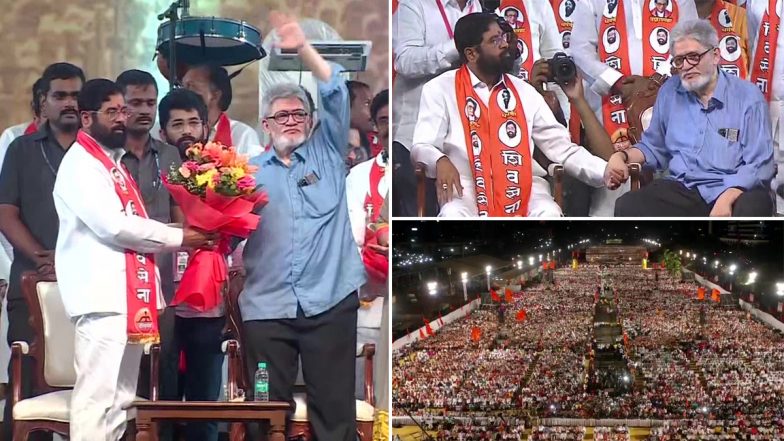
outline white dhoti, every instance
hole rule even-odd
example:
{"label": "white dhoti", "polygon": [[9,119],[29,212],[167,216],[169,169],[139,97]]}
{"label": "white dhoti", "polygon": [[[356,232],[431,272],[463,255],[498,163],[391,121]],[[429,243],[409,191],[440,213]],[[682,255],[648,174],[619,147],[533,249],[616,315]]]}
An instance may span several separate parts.
{"label": "white dhoti", "polygon": [[627,180],[627,182],[621,185],[618,189],[612,190],[605,187],[603,188],[595,188],[591,190],[591,200],[589,212],[589,217],[613,217],[615,204],[618,198],[630,191],[631,187],[630,180]]}
{"label": "white dhoti", "polygon": [[76,317],[75,330],[75,368],[77,379],[72,395],[71,408],[70,441],[93,441],[97,440],[118,441],[125,431],[127,418],[127,408],[135,398],[141,357],[144,346],[136,344],[127,344],[126,323],[126,315],[116,314],[88,314]]}
{"label": "white dhoti", "polygon": [[[553,198],[550,192],[550,186],[546,179],[536,176],[532,176],[532,189],[528,207],[528,217],[558,217],[562,216],[562,211]],[[438,217],[478,217],[478,212],[476,202],[474,184],[472,180],[461,177],[461,183],[463,187],[463,196],[459,197],[455,195],[452,200],[442,205]]]}

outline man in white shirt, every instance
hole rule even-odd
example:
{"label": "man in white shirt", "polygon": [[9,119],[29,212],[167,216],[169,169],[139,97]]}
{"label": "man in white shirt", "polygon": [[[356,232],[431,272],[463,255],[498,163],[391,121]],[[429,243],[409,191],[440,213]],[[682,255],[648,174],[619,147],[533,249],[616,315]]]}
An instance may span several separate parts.
{"label": "man in white shirt", "polygon": [[75,324],[74,363],[77,378],[71,398],[70,441],[119,440],[125,431],[128,407],[134,398],[143,343],[156,339],[155,319],[159,308],[164,307],[160,289],[160,277],[151,254],[187,247],[213,246],[213,238],[189,228],[179,229],[148,219],[138,188],[121,163],[125,144],[125,123],[128,113],[121,88],[109,80],[97,79],[86,82],[79,95],[78,102],[83,129],[59,168],[53,194],[55,206],[59,217],[59,228],[55,256],[55,268],[65,310]]}
{"label": "man in white shirt", "polygon": [[188,70],[183,78],[183,86],[201,95],[208,109],[209,118],[208,123],[210,128],[209,141],[217,141],[226,145],[235,146],[239,153],[245,154],[252,158],[262,153],[263,151],[257,132],[247,124],[230,118],[226,114],[232,102],[232,88],[229,76],[225,68],[211,64],[192,67]]}
{"label": "man in white shirt", "polygon": [[[669,75],[669,44],[659,45],[657,40],[660,29],[671,30],[678,21],[698,18],[694,0],[671,0],[664,6],[670,17],[656,17],[656,4],[647,0],[580,0],[573,15],[574,25],[571,36],[570,49],[588,87],[585,91],[586,98],[598,117],[604,124],[617,150],[630,147],[624,127],[628,127],[625,109],[622,105],[616,109],[610,97],[617,96],[625,100],[644,84],[653,73]],[[590,216],[612,216],[616,199],[629,189],[628,184],[617,190],[599,189],[593,190],[590,211]],[[616,124],[610,118],[621,122]]]}
{"label": "man in white shirt", "polygon": [[[784,155],[781,150],[784,139],[784,34],[781,30],[781,18],[784,13],[784,3],[780,0],[749,0],[746,5],[749,39],[752,44],[750,52],[753,56],[751,65],[750,80],[759,86],[766,99],[770,104],[770,114],[772,122],[774,154],[777,165],[778,172],[772,183],[777,195],[777,211],[778,215],[784,215]],[[775,14],[769,13],[772,5]],[[768,67],[764,71],[761,67]]]}
{"label": "man in white shirt", "polygon": [[[394,66],[396,73],[394,85],[393,106],[396,110],[393,114],[393,148],[392,157],[394,162],[393,185],[395,189],[392,213],[396,216],[416,216],[416,180],[409,150],[413,147],[413,135],[419,112],[420,100],[423,85],[440,73],[458,66],[460,58],[453,41],[454,24],[461,17],[469,13],[482,11],[480,0],[402,0],[393,19],[392,41],[394,52]],[[427,212],[438,209],[430,186],[427,192]]]}
{"label": "man in white shirt", "polygon": [[[510,182],[506,196],[514,207],[505,211],[505,215],[522,216],[561,216],[561,211],[550,195],[545,170],[529,157],[535,143],[550,160],[563,163],[567,172],[590,185],[601,186],[606,163],[571,141],[567,129],[558,122],[540,94],[525,81],[501,73],[506,72],[514,61],[506,36],[501,30],[495,14],[469,14],[459,20],[455,30],[456,45],[466,63],[463,68],[448,72],[429,82],[423,88],[419,119],[414,136],[413,160],[426,165],[428,176],[436,178],[441,206],[440,217],[471,217],[479,215],[494,215],[491,210],[484,214],[481,206],[494,196],[475,192],[487,187],[484,177],[478,175],[491,164],[477,165],[483,149],[493,155],[502,154],[502,161],[492,162],[494,171],[499,173],[498,165],[528,168],[529,172],[507,170],[501,177],[493,173],[491,185],[497,185],[496,195],[506,179]],[[471,135],[482,132],[484,124],[494,123],[481,121],[483,111],[492,113],[495,106],[501,108],[501,129],[495,134],[495,126],[491,127],[489,137],[476,143],[471,150],[471,160],[466,144],[466,128],[471,127]],[[479,120],[469,122],[456,99],[456,77],[464,75],[471,86],[466,102],[471,103]],[[581,84],[577,81],[563,89],[571,99],[581,99]],[[512,91],[513,98],[507,105],[500,92],[505,89]],[[510,138],[507,126],[511,120],[518,127]],[[528,211],[519,211],[527,203]],[[501,144],[514,150],[506,151]],[[532,176],[526,182],[526,172]]]}
{"label": "man in white shirt", "polygon": [[[381,211],[389,189],[387,170],[388,165],[389,121],[389,90],[384,90],[374,97],[370,107],[371,117],[379,132],[379,140],[384,150],[373,158],[355,166],[348,175],[346,183],[347,200],[352,233],[360,252],[364,246],[368,224],[377,222],[379,215],[384,216]],[[386,278],[382,279],[372,276],[359,290],[360,304],[357,321],[357,347],[361,348],[366,343],[374,343],[376,347],[376,357],[384,357],[388,355],[380,348],[381,320],[388,287]],[[364,359],[358,359],[356,365],[356,383],[355,392],[357,399],[364,400]],[[375,375],[375,389],[380,391],[388,379]],[[388,247],[373,246],[373,250],[384,255],[388,255]]]}

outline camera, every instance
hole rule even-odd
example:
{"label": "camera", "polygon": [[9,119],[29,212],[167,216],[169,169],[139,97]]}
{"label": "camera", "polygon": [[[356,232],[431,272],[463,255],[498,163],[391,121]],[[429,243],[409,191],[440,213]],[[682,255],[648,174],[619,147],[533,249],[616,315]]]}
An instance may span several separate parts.
{"label": "camera", "polygon": [[551,59],[547,61],[549,68],[549,73],[548,82],[554,82],[560,85],[572,82],[576,78],[577,72],[573,58],[562,52],[558,52]]}

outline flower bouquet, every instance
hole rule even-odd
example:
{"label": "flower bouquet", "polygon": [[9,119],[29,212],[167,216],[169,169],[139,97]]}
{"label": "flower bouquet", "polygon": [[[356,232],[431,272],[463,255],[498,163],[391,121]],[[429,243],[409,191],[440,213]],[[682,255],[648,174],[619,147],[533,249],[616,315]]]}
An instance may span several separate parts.
{"label": "flower bouquet", "polygon": [[379,253],[378,249],[381,247],[385,248],[389,246],[389,231],[387,198],[386,197],[377,217],[373,221],[368,223],[366,227],[364,245],[361,252],[362,257],[367,273],[375,280],[385,282],[388,276],[388,255]]}
{"label": "flower bouquet", "polygon": [[181,208],[185,217],[186,224],[204,231],[219,234],[220,238],[214,250],[199,249],[192,253],[171,305],[186,304],[200,312],[212,309],[220,303],[222,290],[228,278],[226,257],[231,251],[230,239],[234,237],[247,238],[258,226],[261,217],[252,212],[267,203],[266,193],[257,190],[253,174],[257,168],[248,164],[248,156],[237,153],[235,147],[209,141],[204,145],[196,143],[186,150],[186,159],[179,168],[173,167],[163,179],[164,184]]}

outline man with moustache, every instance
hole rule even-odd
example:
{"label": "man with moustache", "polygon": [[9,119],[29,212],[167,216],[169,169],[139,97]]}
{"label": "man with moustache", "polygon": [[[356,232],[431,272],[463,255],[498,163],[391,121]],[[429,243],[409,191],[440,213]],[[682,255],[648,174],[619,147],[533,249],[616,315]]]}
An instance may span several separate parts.
{"label": "man with moustache", "polygon": [[510,139],[514,138],[517,134],[517,129],[514,123],[510,121],[506,123],[506,133],[508,138]]}
{"label": "man with moustache", "polygon": [[294,83],[278,83],[264,92],[262,99],[262,126],[271,139],[274,148],[250,161],[259,168],[255,180],[267,193],[270,202],[258,211],[263,220],[248,239],[243,256],[247,276],[239,302],[244,323],[245,349],[248,374],[252,378],[259,362],[267,362],[269,373],[269,399],[293,403],[293,389],[301,357],[306,390],[309,420],[317,440],[352,441],[356,440],[355,365],[358,297],[357,291],[366,281],[365,271],[352,235],[347,203],[344,161],[349,133],[349,94],[339,66],[328,62],[310,45],[298,23],[291,17],[275,12],[269,17],[279,38],[277,45],[283,50],[296,51],[305,69],[311,71],[318,83],[319,125],[313,128],[312,104],[301,87]]}
{"label": "man with moustache", "polygon": [[135,397],[143,343],[157,341],[157,310],[164,306],[154,254],[175,251],[184,247],[212,247],[214,237],[188,228],[174,228],[149,218],[139,188],[122,163],[126,142],[125,124],[129,113],[120,87],[110,80],[94,79],[85,84],[78,98],[82,128],[68,155],[63,159],[54,188],[53,195],[60,222],[56,250],[56,273],[65,311],[75,324],[74,361],[76,380],[71,397],[70,441],[119,440],[124,434],[128,407]]}
{"label": "man with moustache", "polygon": [[[18,341],[32,342],[33,333],[28,322],[30,312],[21,292],[21,274],[26,271],[37,271],[51,274],[54,270],[54,253],[58,232],[58,219],[52,196],[52,192],[61,162],[66,152],[74,141],[79,127],[77,99],[85,77],[80,68],[68,63],[56,63],[47,67],[42,74],[43,111],[48,117],[47,122],[41,125],[35,133],[19,137],[11,143],[6,154],[0,174],[0,230],[13,246],[14,259],[12,264],[7,299],[8,327],[8,344]],[[12,427],[6,422],[3,426],[4,439],[11,439]],[[23,370],[32,371],[32,360],[28,357],[23,357]],[[27,382],[21,385],[24,398],[30,395],[31,384]],[[11,406],[5,406],[4,421],[12,422]],[[9,384],[13,384],[14,380],[9,369]]]}
{"label": "man with moustache", "polygon": [[[181,162],[176,148],[152,137],[151,132],[155,122],[158,90],[155,80],[149,72],[133,69],[122,73],[117,77],[116,84],[122,89],[129,114],[126,123],[126,152],[122,158],[122,162],[137,183],[149,217],[163,223],[182,223],[184,219],[181,210],[162,184],[162,174],[166,174],[173,166],[179,166]],[[160,390],[160,398],[166,400],[177,398],[179,354],[174,341],[174,308],[165,308],[159,316],[159,325],[161,340],[161,348],[159,368]],[[161,279],[161,288],[163,297],[167,304],[173,299],[175,289],[174,282],[174,264],[173,253],[163,253],[155,256]],[[149,398],[150,369],[144,368],[150,364],[146,355],[142,360],[138,390],[138,395]]]}
{"label": "man with moustache", "polygon": [[[173,329],[174,335],[172,350],[174,354],[184,351],[186,365],[182,390],[186,401],[216,401],[220,396],[224,355],[221,349],[223,330],[225,323],[225,308],[222,302],[211,310],[200,312],[184,304],[174,307],[175,313]],[[188,89],[176,89],[169,92],[162,100],[159,106],[161,131],[161,139],[177,147],[184,161],[187,148],[194,143],[205,143],[207,138],[207,108],[200,96]],[[218,437],[218,426],[214,421],[204,423],[187,423],[184,438],[188,441],[216,441]]]}
{"label": "man with moustache", "polygon": [[665,29],[661,29],[657,31],[657,43],[662,46],[665,46],[668,42],[668,34],[666,30]]}
{"label": "man with moustache", "polygon": [[610,159],[608,169],[623,172],[624,181],[628,175],[627,164],[634,162],[670,171],[666,179],[658,179],[637,191],[628,193],[617,200],[615,216],[737,216],[760,217],[773,215],[774,205],[768,189],[775,171],[768,106],[759,90],[754,84],[726,73],[718,68],[720,58],[717,32],[708,20],[689,20],[678,23],[671,33],[672,64],[680,73],[666,82],[659,91],[650,124],[641,141],[629,150],[615,153]]}
{"label": "man with moustache", "polygon": [[738,43],[736,38],[732,37],[726,39],[726,49],[729,54],[734,54],[738,49]]}
{"label": "man with moustache", "polygon": [[[427,83],[423,89],[420,117],[414,135],[413,161],[425,163],[428,176],[436,178],[441,206],[440,217],[501,216],[561,216],[561,211],[550,195],[545,170],[529,157],[535,144],[551,160],[563,163],[568,173],[590,185],[601,186],[605,162],[571,141],[568,130],[557,121],[543,97],[528,83],[505,74],[516,60],[494,13],[475,13],[461,18],[456,26],[455,43],[465,65],[457,70],[448,72]],[[503,145],[498,135],[500,129],[506,130],[506,120],[515,117],[515,136],[524,130],[515,147]],[[586,109],[579,78],[562,88],[574,106]],[[467,102],[480,99],[486,104],[477,122],[469,122],[461,110]],[[516,94],[515,107],[507,113],[497,102],[497,96],[504,88]],[[609,140],[596,120],[594,124],[585,124],[591,138],[595,135],[604,139],[609,147]],[[482,146],[480,153],[466,147],[475,132]],[[511,202],[501,204],[504,193]],[[591,112],[580,112],[588,118],[592,117]],[[487,190],[497,185],[495,192]]]}

